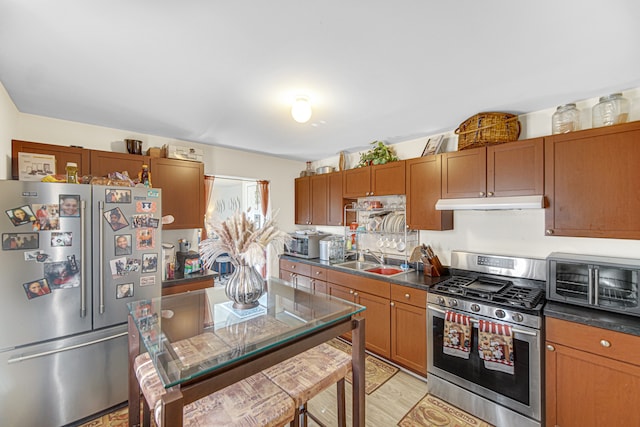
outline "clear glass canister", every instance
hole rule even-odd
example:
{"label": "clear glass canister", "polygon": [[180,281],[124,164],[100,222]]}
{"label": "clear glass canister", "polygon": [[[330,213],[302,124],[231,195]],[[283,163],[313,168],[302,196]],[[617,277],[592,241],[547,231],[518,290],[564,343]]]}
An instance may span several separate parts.
{"label": "clear glass canister", "polygon": [[616,93],[606,96],[600,97],[599,101],[592,109],[592,128],[612,125],[627,122],[629,114],[629,101],[623,97],[621,93]]}
{"label": "clear glass canister", "polygon": [[559,106],[552,116],[552,134],[560,134],[579,130],[580,126],[580,113],[573,102],[568,104]]}
{"label": "clear glass canister", "polygon": [[72,162],[67,162],[66,167],[66,179],[67,183],[78,183],[77,175],[78,173],[78,168],[76,163]]}

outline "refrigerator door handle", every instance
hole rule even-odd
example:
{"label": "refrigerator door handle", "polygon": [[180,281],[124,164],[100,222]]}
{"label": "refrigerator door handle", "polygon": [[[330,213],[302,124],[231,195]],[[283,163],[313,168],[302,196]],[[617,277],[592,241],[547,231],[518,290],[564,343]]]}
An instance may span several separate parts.
{"label": "refrigerator door handle", "polygon": [[86,317],[86,272],[88,268],[88,257],[86,257],[85,225],[86,221],[86,201],[81,199],[80,210],[81,208],[80,215],[81,225],[80,223],[81,245],[80,252],[82,259],[81,267],[82,269],[81,273],[80,296],[80,317],[82,318]]}
{"label": "refrigerator door handle", "polygon": [[128,335],[127,331],[121,333],[84,343],[57,349],[34,354],[25,356],[20,356],[9,359],[6,363],[10,364],[22,362],[33,359],[67,351],[89,346],[106,341],[107,341]]}
{"label": "refrigerator door handle", "polygon": [[99,215],[98,219],[99,225],[99,243],[98,241],[99,254],[99,313],[104,314],[105,310],[104,287],[104,250],[103,246],[104,240],[104,223],[103,219],[104,215],[104,203],[101,201],[98,202],[99,211]]}

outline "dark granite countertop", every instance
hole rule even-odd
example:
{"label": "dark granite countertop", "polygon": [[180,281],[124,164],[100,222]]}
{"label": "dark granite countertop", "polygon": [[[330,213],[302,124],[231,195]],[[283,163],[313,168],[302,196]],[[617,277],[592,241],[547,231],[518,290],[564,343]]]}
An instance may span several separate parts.
{"label": "dark granite countertop", "polygon": [[213,280],[219,273],[209,270],[202,270],[193,274],[183,275],[177,272],[174,279],[169,280],[165,280],[161,283],[163,288],[179,285],[194,281],[199,281],[204,280],[211,279]]}
{"label": "dark granite countertop", "polygon": [[287,255],[281,255],[281,259],[287,259],[296,262],[318,266],[338,271],[375,279],[382,281],[401,285],[424,290],[427,290],[434,285],[449,278],[450,276],[446,275],[439,277],[433,277],[425,276],[422,271],[415,271],[393,276],[384,276],[365,272],[343,267],[337,266],[328,261],[322,261],[319,259],[309,259],[299,258]]}
{"label": "dark granite countertop", "polygon": [[640,336],[640,318],[638,317],[573,305],[551,301],[547,301],[544,310],[544,315],[547,316],[582,324],[633,335]]}

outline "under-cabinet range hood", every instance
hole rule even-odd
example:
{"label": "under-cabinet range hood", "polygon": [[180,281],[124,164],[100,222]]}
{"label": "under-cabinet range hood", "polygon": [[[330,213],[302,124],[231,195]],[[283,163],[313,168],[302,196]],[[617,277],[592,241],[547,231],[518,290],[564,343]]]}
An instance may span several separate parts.
{"label": "under-cabinet range hood", "polygon": [[504,210],[527,209],[539,209],[544,208],[544,196],[540,195],[534,196],[523,196],[501,197],[473,198],[447,199],[439,199],[435,206],[436,210]]}

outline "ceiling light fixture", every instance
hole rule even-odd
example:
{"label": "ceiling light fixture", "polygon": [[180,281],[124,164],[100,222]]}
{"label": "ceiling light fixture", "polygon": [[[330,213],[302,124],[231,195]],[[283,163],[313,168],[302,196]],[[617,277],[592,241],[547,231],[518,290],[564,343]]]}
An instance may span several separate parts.
{"label": "ceiling light fixture", "polygon": [[291,114],[294,120],[299,123],[306,123],[310,119],[312,114],[312,110],[310,102],[308,96],[298,96],[294,102],[291,109]]}

